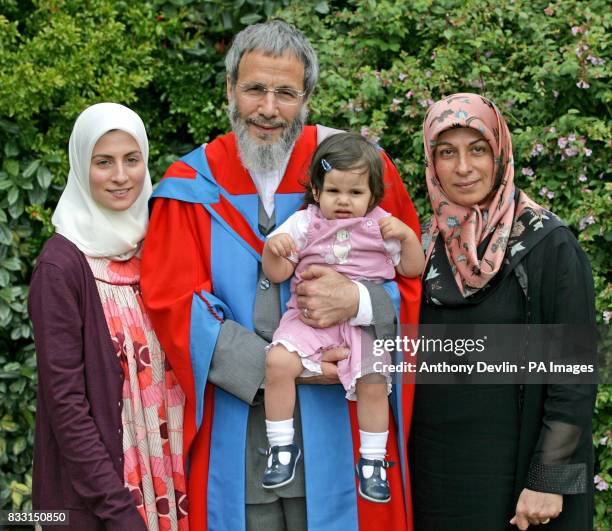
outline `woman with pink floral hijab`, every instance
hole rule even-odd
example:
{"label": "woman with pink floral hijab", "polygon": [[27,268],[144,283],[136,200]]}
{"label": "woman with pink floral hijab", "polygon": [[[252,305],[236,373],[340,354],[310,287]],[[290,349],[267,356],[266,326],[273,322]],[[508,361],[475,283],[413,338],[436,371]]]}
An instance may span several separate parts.
{"label": "woman with pink floral hijab", "polygon": [[45,245],[32,276],[29,307],[34,329],[38,369],[38,396],[33,474],[33,507],[37,510],[69,510],[69,530],[183,531],[188,529],[187,506],[182,446],[183,414],[185,397],[165,359],[143,305],[140,289],[140,245],[148,226],[148,200],[153,189],[147,167],[148,142],[143,122],[131,109],[115,103],[100,103],[87,108],[76,120],[69,144],[70,174],[52,219],[56,232]]}
{"label": "woman with pink floral hijab", "polygon": [[[569,229],[555,215],[543,208],[515,187],[511,136],[503,116],[492,102],[476,94],[460,93],[442,99],[428,109],[423,128],[426,163],[426,179],[433,215],[422,239],[428,261],[423,275],[422,324],[465,326],[466,333],[477,324],[594,324],[593,282],[589,262]],[[412,474],[416,531],[500,531],[546,524],[550,530],[581,531],[592,529],[593,503],[591,420],[596,386],[588,385],[487,385],[416,385],[411,447],[414,467]],[[533,345],[516,343],[528,360],[533,352]]]}

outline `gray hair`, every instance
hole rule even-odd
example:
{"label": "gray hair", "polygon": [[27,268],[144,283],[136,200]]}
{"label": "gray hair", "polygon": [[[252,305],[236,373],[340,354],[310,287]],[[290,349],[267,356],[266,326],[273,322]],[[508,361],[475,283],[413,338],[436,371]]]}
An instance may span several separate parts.
{"label": "gray hair", "polygon": [[226,72],[229,78],[231,88],[235,87],[238,77],[239,64],[244,54],[255,50],[260,51],[267,55],[277,57],[287,53],[295,55],[302,63],[304,67],[304,88],[306,99],[310,96],[314,90],[319,75],[319,66],[316,54],[308,39],[296,28],[281,20],[276,19],[267,22],[250,25],[237,34],[225,59]]}

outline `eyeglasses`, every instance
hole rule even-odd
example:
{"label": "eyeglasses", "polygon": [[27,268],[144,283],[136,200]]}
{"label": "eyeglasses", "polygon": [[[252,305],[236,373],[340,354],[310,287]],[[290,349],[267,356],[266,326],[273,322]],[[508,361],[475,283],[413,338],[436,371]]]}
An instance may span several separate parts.
{"label": "eyeglasses", "polygon": [[245,97],[254,101],[260,101],[264,99],[267,93],[271,93],[275,95],[277,103],[285,105],[295,105],[299,103],[306,93],[305,91],[301,92],[291,87],[279,87],[269,88],[261,84],[255,83],[243,83],[237,85],[241,92]]}

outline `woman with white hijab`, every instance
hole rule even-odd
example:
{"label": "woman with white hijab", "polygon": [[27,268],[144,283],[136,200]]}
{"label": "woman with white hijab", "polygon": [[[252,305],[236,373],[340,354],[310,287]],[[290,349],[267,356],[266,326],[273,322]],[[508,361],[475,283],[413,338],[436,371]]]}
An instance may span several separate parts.
{"label": "woman with white hijab", "polygon": [[120,104],[102,103],[87,108],[76,120],[69,144],[70,174],[52,220],[57,233],[49,239],[38,259],[31,281],[29,308],[34,328],[38,368],[38,391],[33,478],[33,505],[36,510],[69,510],[69,530],[187,530],[188,524],[182,442],[184,395],[164,357],[143,306],[140,290],[140,246],[148,224],[147,203],[153,189],[147,167],[148,142],[143,122],[137,114]]}

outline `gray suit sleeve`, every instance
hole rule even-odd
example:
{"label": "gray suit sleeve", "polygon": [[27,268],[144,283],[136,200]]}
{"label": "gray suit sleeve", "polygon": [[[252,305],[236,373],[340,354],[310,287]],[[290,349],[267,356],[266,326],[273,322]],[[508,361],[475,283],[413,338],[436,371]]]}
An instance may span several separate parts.
{"label": "gray suit sleeve", "polygon": [[395,308],[391,299],[382,284],[376,284],[372,282],[362,281],[362,283],[366,288],[370,294],[372,306],[374,322],[373,328],[377,339],[382,339],[395,338],[397,326]]}
{"label": "gray suit sleeve", "polygon": [[252,405],[257,391],[261,386],[264,379],[265,369],[266,348],[268,343],[257,335],[243,327],[234,321],[227,320],[222,325],[213,355],[208,376],[208,381],[240,399]]}

